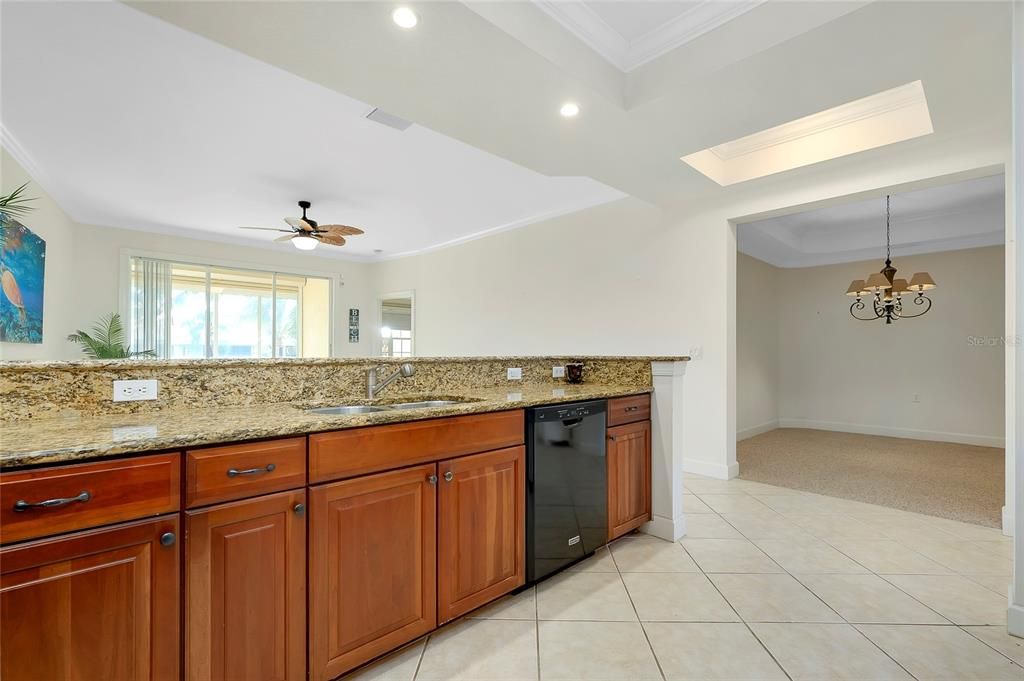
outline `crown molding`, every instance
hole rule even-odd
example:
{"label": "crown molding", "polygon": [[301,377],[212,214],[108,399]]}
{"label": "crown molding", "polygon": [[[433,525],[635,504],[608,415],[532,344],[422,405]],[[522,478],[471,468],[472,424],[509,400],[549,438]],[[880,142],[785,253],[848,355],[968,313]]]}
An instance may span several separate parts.
{"label": "crown molding", "polygon": [[739,0],[733,1],[705,0],[633,41],[628,41],[607,23],[583,1],[568,2],[555,0],[533,0],[534,4],[589,46],[619,70],[629,72],[689,42],[762,4],[768,0]]}

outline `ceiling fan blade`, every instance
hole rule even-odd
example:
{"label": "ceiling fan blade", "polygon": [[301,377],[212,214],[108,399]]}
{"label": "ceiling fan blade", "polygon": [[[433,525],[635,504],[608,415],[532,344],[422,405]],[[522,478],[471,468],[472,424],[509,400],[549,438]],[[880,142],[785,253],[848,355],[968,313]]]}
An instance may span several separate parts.
{"label": "ceiling fan blade", "polygon": [[347,242],[342,236],[334,234],[319,234],[315,236],[323,243],[336,246],[342,246]]}
{"label": "ceiling fan blade", "polygon": [[318,226],[318,230],[325,231],[335,234],[347,236],[359,235],[364,234],[363,230],[357,227],[337,224],[330,225],[322,225]]}
{"label": "ceiling fan blade", "polygon": [[284,218],[285,222],[296,229],[304,231],[313,231],[313,227],[307,222],[301,218],[293,217]]}
{"label": "ceiling fan blade", "polygon": [[238,227],[242,229],[255,230],[270,231],[285,232],[289,233],[292,231],[276,228],[261,227],[245,226]]}
{"label": "ceiling fan blade", "polygon": [[289,241],[296,235],[292,234],[289,234],[284,236],[274,239],[275,242],[280,242]]}

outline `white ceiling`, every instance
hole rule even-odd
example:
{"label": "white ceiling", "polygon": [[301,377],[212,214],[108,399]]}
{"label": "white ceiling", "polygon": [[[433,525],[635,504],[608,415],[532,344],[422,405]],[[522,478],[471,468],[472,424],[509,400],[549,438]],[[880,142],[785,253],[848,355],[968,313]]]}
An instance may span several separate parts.
{"label": "white ceiling", "polygon": [[[747,189],[818,183],[823,169],[838,176],[844,168],[892,168],[893,161],[1010,144],[1009,97],[1010,4],[1003,2],[767,2],[627,74],[619,72],[531,2],[426,2],[415,5],[421,21],[414,31],[397,31],[389,18],[391,4],[373,2],[167,2],[156,0],[131,4],[141,10],[298,75],[546,175],[587,176],[636,197],[675,210],[685,210],[696,201],[723,202]],[[679,157],[917,80],[924,84],[935,130],[934,134],[724,188],[682,162]],[[563,120],[556,112],[566,99],[578,100],[582,113],[574,120]]]}
{"label": "white ceiling", "polygon": [[[778,267],[805,267],[885,258],[885,199],[879,198],[853,202],[742,224],[737,227],[737,246],[741,252]],[[1005,179],[1003,175],[995,175],[890,196],[893,261],[899,256],[928,253],[1002,244],[1005,239]]]}
{"label": "white ceiling", "polygon": [[[389,19],[393,4],[378,2],[129,2],[147,16],[135,16],[120,3],[3,3],[3,122],[18,143],[19,159],[74,216],[85,221],[235,239],[250,235],[234,230],[236,224],[273,224],[303,197],[313,201],[316,220],[362,224],[369,233],[336,252],[361,254],[382,247],[385,256],[437,246],[489,229],[501,229],[623,195],[608,188],[663,206],[668,214],[759,192],[814,185],[851,169],[859,174],[901,163],[988,152],[1009,144],[1009,4],[1005,2],[764,2],[624,74],[532,2],[417,2],[420,24],[412,31],[399,30]],[[679,157],[917,80],[924,84],[935,133],[724,188],[681,161]],[[620,36],[649,35],[649,26],[665,24],[669,7],[628,2],[589,8]],[[404,134],[359,118],[372,105],[416,123]],[[571,121],[557,115],[567,98],[580,102],[581,114]],[[683,18],[693,9],[682,3],[670,6]]]}
{"label": "white ceiling", "polygon": [[685,44],[754,8],[766,0],[630,0],[532,0],[543,10],[620,70],[627,72],[645,64],[668,52]]}
{"label": "white ceiling", "polygon": [[363,226],[367,234],[351,238],[344,248],[319,247],[317,254],[385,257],[420,251],[622,197],[621,193],[586,177],[549,177],[415,124],[403,132],[364,119],[373,106],[298,77],[118,3],[4,3],[2,31],[3,142],[77,222],[241,240],[291,250],[290,244],[269,244],[276,234],[238,230],[239,225],[284,226],[281,217],[298,214],[297,200],[313,201],[310,216],[321,222]]}

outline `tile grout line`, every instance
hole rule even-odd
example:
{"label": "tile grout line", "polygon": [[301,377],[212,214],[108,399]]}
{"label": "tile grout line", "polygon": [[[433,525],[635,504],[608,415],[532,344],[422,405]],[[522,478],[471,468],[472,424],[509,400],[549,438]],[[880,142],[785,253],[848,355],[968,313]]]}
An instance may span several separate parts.
{"label": "tile grout line", "polygon": [[615,558],[614,552],[612,552],[609,543],[609,554],[616,569],[618,576],[639,624],[642,632],[650,650],[660,675],[663,681],[667,681],[666,675],[660,661],[647,632],[643,622],[640,618],[635,604],[623,577],[620,569]]}
{"label": "tile grout line", "polygon": [[[745,538],[748,542],[754,546],[763,553],[771,560],[777,564],[784,572],[784,573],[788,575],[816,598],[827,608],[831,611],[835,613],[837,617],[839,617],[842,623],[856,631],[856,632],[882,653],[885,657],[885,658],[890,660],[906,673],[912,678],[917,679],[917,677],[910,673],[910,671],[904,667],[901,663],[884,650],[876,643],[871,639],[862,631],[854,624],[848,621],[843,615],[833,608],[818,595],[804,584],[796,575],[792,573],[779,563],[776,561],[762,549],[739,528],[732,524],[725,518],[718,514],[721,519],[725,522],[731,526]],[[832,548],[866,570],[868,574],[872,574],[878,576],[888,583],[892,584],[888,580],[884,580],[884,577],[875,573],[865,566],[848,555],[844,554],[836,548],[825,542],[819,538],[815,537],[817,539],[824,542],[828,546]],[[760,639],[746,621],[746,620],[741,617],[737,610],[737,615],[740,616],[751,632],[758,640],[766,650],[768,650],[766,645]],[[714,581],[709,579],[717,590],[717,585],[714,585]],[[940,613],[936,613],[939,617],[943,617],[945,619]],[[732,606],[726,597],[726,602]],[[725,598],[724,594],[721,594],[723,598]],[[911,597],[914,601],[918,600]],[[773,654],[771,658],[775,659]],[[768,651],[770,656],[772,654]],[[893,586],[898,589],[894,584]],[[700,567],[699,563],[697,567]],[[932,608],[927,608],[930,610]],[[779,662],[776,660],[777,664]],[[696,562],[696,559],[693,560]],[[685,549],[685,545],[683,548]],[[908,597],[910,597],[908,593]],[[779,666],[781,667],[781,663]]]}
{"label": "tile grout line", "polygon": [[418,658],[416,667],[412,676],[411,681],[415,681],[420,671],[422,663],[429,640],[431,638],[431,634],[427,634],[424,638],[421,650]]}

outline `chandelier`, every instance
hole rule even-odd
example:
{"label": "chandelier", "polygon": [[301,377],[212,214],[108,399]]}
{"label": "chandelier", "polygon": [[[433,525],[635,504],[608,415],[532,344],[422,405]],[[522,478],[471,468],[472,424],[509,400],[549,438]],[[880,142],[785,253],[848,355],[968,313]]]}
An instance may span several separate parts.
{"label": "chandelier", "polygon": [[[928,272],[915,273],[909,283],[904,279],[895,278],[897,270],[891,264],[890,197],[886,195],[886,256],[885,265],[878,273],[872,274],[865,280],[853,280],[845,294],[856,298],[851,305],[850,313],[855,319],[868,321],[884,319],[886,324],[891,324],[895,319],[919,317],[931,310],[932,301],[924,292],[936,288],[936,283]],[[904,311],[904,296],[912,296],[912,304],[918,308],[917,312]],[[871,309],[867,311],[867,305],[862,298],[870,296]]]}

